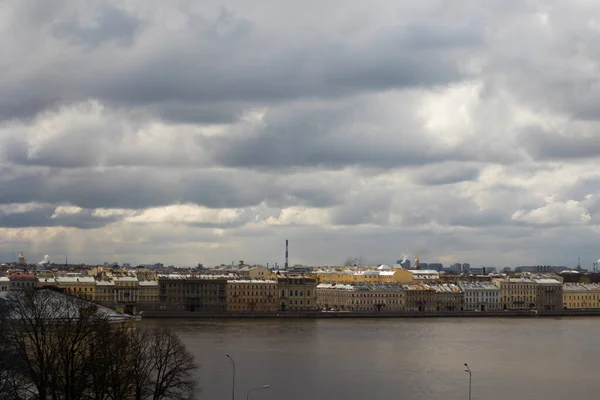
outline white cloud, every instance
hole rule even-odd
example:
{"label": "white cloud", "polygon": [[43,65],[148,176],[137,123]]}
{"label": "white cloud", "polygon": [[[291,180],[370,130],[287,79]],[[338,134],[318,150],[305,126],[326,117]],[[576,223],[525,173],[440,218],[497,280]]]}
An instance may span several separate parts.
{"label": "white cloud", "polygon": [[579,201],[570,200],[566,202],[552,202],[542,207],[528,211],[518,210],[512,215],[512,219],[516,221],[521,221],[537,225],[583,225],[588,224],[591,220],[591,216]]}

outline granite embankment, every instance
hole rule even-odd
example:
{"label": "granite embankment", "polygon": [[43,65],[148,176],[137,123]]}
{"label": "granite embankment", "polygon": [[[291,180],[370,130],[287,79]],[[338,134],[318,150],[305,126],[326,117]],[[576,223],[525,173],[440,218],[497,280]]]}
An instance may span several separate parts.
{"label": "granite embankment", "polygon": [[462,311],[451,311],[399,312],[296,312],[292,311],[280,312],[222,312],[218,313],[208,312],[185,312],[163,311],[145,311],[141,314],[143,318],[307,318],[311,319],[322,318],[445,318],[452,317],[461,318],[518,317],[561,317],[584,316],[600,316],[600,310],[561,310],[543,311],[521,310],[509,310],[507,311],[490,311],[484,312]]}

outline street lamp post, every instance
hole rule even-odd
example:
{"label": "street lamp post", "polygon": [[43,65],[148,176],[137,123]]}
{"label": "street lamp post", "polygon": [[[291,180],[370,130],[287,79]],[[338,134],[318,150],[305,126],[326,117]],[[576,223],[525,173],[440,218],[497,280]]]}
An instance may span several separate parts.
{"label": "street lamp post", "polygon": [[235,373],[236,367],[235,362],[232,357],[228,354],[225,354],[231,363],[233,367],[233,371],[232,390],[232,400],[235,400]]}
{"label": "street lamp post", "polygon": [[265,385],[263,386],[258,388],[250,389],[247,393],[246,400],[249,400],[250,394],[251,393],[255,391],[266,389],[269,389],[270,387],[269,385]]}
{"label": "street lamp post", "polygon": [[465,372],[467,372],[469,375],[469,395],[468,399],[471,400],[471,395],[472,373],[467,363],[465,363],[464,366],[466,367]]}

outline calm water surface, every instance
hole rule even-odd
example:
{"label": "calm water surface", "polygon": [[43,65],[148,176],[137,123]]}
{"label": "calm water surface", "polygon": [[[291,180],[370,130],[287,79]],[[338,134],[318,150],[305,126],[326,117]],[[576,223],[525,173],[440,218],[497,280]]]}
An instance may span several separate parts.
{"label": "calm water surface", "polygon": [[201,366],[199,380],[203,389],[199,399],[231,399],[232,369],[224,353],[231,354],[237,363],[236,399],[244,400],[248,389],[269,384],[271,389],[252,393],[250,398],[256,400],[314,400],[419,399],[446,400],[468,398],[468,374],[464,372],[463,363],[468,362],[473,372],[473,399],[501,400],[516,399],[557,399],[582,400],[599,398],[597,382],[600,378],[600,318],[565,318],[557,319],[428,319],[302,320],[145,320],[140,323],[144,326],[164,325],[178,332]]}

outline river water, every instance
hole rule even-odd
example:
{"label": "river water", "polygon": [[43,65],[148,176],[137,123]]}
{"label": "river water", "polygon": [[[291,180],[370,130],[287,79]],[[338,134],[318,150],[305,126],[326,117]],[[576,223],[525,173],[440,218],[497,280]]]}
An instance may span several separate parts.
{"label": "river water", "polygon": [[596,399],[600,397],[597,383],[600,377],[600,318],[509,318],[449,319],[258,320],[228,320],[180,319],[143,320],[142,326],[169,326],[179,334],[201,366],[198,378],[203,390],[197,398],[210,400],[231,399],[232,368],[224,354],[229,353],[236,361],[236,400],[245,400],[248,389],[270,384],[270,389],[252,392],[250,400],[315,400],[428,399],[435,400],[468,399],[469,376],[464,370],[464,362],[468,363],[472,371],[472,399],[500,400],[519,399],[564,399],[575,400]]}

